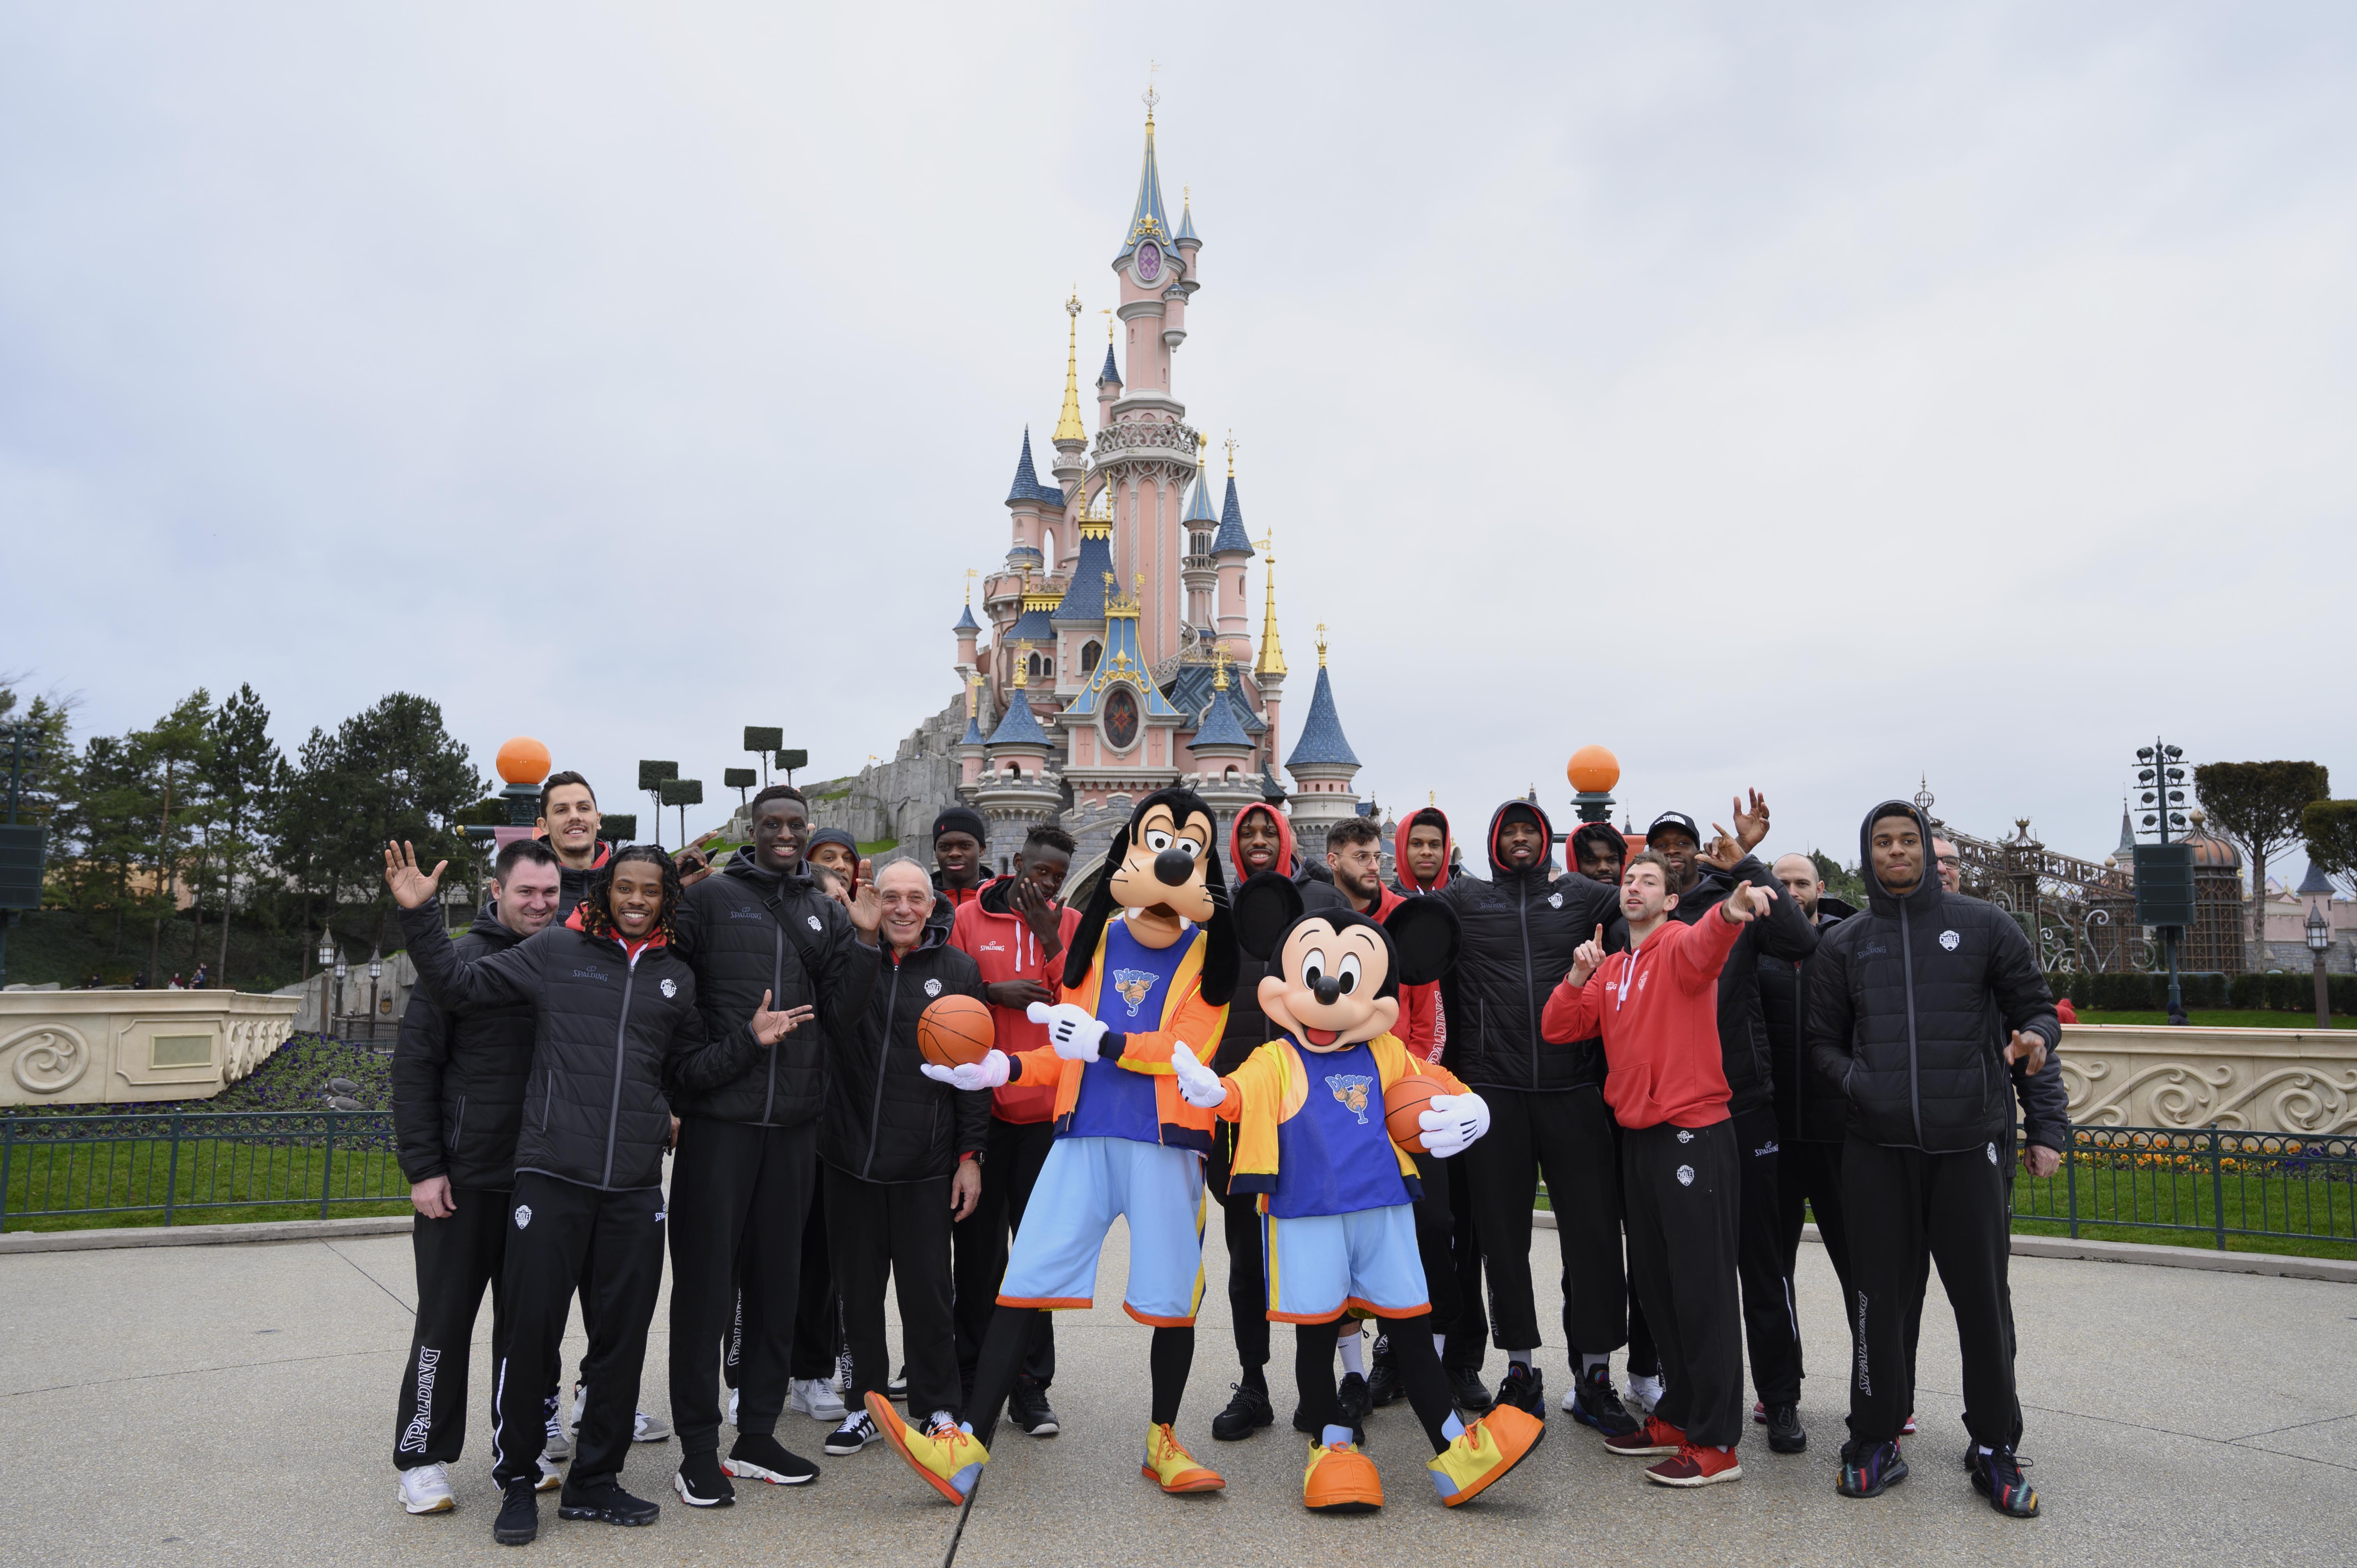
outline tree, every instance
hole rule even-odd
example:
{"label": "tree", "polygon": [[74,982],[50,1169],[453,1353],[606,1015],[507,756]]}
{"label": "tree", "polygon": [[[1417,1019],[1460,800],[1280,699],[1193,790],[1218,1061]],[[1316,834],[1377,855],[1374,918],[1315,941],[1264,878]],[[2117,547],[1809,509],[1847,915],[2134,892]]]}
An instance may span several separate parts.
{"label": "tree", "polygon": [[119,958],[124,919],[144,911],[144,903],[134,892],[133,880],[152,843],[146,814],[147,802],[139,770],[123,736],[91,736],[80,757],[68,756],[59,785],[59,804],[52,819],[49,895],[85,917],[105,912],[113,916],[113,951]]}
{"label": "tree", "polygon": [[238,693],[222,703],[211,719],[212,753],[205,771],[205,780],[214,809],[215,839],[212,857],[221,894],[221,928],[216,983],[226,984],[229,961],[229,921],[234,908],[237,879],[258,865],[268,842],[263,830],[272,816],[271,790],[284,771],[284,757],[267,733],[269,712],[248,684],[242,684]]}
{"label": "tree", "polygon": [[2300,821],[2309,863],[2333,881],[2346,896],[2357,897],[2357,800],[2318,800],[2305,806]]}
{"label": "tree", "polygon": [[211,759],[210,696],[201,686],[150,727],[124,736],[125,748],[150,803],[146,819],[156,829],[149,858],[156,886],[148,912],[151,922],[150,983],[154,984],[161,975],[161,923],[174,912],[191,840],[191,829],[200,825],[210,802],[203,789],[202,771]]}
{"label": "tree", "polygon": [[[26,725],[31,727],[24,745],[18,799],[19,821],[49,822],[70,779],[72,759],[70,738],[70,713],[77,700],[54,694],[25,696],[17,689],[23,676],[0,672],[0,725]],[[6,789],[10,749],[0,742],[0,792]],[[5,794],[0,794],[0,815],[5,815]],[[54,857],[56,834],[50,834]]]}
{"label": "tree", "polygon": [[304,825],[310,834],[312,853],[330,886],[367,890],[376,941],[382,947],[390,904],[380,876],[387,841],[414,842],[420,856],[447,860],[467,874],[479,870],[458,814],[485,795],[489,784],[472,769],[467,748],[447,733],[438,704],[410,693],[395,693],[342,724],[332,737],[313,736],[319,748],[306,744]]}
{"label": "tree", "polygon": [[2208,814],[2208,825],[2243,851],[2252,870],[2252,900],[2249,972],[2261,972],[2266,969],[2264,926],[2267,859],[2301,838],[2304,808],[2330,795],[2328,769],[2314,761],[2278,761],[2205,764],[2194,768],[2196,791]]}
{"label": "tree", "polygon": [[1866,907],[1867,896],[1862,878],[1857,871],[1844,868],[1831,857],[1813,849],[1808,855],[1824,886],[1825,892],[1862,909]]}

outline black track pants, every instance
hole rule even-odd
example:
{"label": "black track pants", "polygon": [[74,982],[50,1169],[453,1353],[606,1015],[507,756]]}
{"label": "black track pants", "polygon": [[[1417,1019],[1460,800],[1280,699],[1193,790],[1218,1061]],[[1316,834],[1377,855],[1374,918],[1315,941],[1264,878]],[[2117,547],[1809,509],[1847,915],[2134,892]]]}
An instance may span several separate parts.
{"label": "black track pants", "polygon": [[1845,1198],[1852,1244],[1854,1353],[1849,1424],[1853,1437],[1868,1444],[1896,1438],[1913,1406],[1913,1366],[1907,1344],[1910,1317],[1919,1321],[1929,1262],[1936,1262],[1957,1322],[1966,1424],[1975,1443],[1994,1446],[2011,1443],[2018,1414],[2007,1314],[2007,1274],[2010,1244],[1999,1146],[1936,1155],[1875,1144],[1852,1136],[1843,1155]]}
{"label": "black track pants", "polygon": [[1469,1170],[1480,1251],[1489,1274],[1492,1341],[1501,1349],[1534,1348],[1540,1345],[1529,1260],[1537,1179],[1544,1172],[1556,1224],[1565,1295],[1563,1326],[1572,1355],[1604,1354],[1623,1345],[1627,1333],[1620,1182],[1614,1160],[1613,1122],[1598,1088],[1540,1093],[1493,1088],[1480,1090],[1491,1110],[1491,1130],[1461,1156]]}
{"label": "black track pants", "polygon": [[1255,1194],[1229,1195],[1228,1188],[1232,1169],[1233,1128],[1223,1122],[1216,1129],[1206,1178],[1222,1211],[1222,1234],[1229,1262],[1227,1294],[1239,1363],[1247,1382],[1265,1382],[1265,1369],[1270,1355],[1270,1330],[1265,1316],[1268,1305],[1262,1228]]}
{"label": "black track pants", "polygon": [[671,1411],[683,1455],[716,1452],[722,1412],[717,1392],[724,1346],[738,1347],[739,1434],[771,1434],[785,1404],[802,1259],[802,1221],[808,1207],[816,1164],[816,1123],[770,1128],[691,1115],[682,1120],[673,1169],[670,1243],[673,1275],[669,1361]]}
{"label": "black track pants", "polygon": [[535,1462],[545,1447],[545,1401],[555,1387],[568,1306],[576,1279],[592,1336],[581,1367],[587,1400],[565,1486],[567,1496],[618,1477],[632,1440],[637,1392],[663,1267],[664,1199],[660,1188],[606,1191],[526,1171],[519,1174],[511,1199],[503,1268],[511,1321],[508,1349],[497,1361],[494,1481],[500,1486],[538,1475]]}
{"label": "black track pants", "polygon": [[1623,1190],[1628,1208],[1628,1244],[1632,1273],[1661,1356],[1665,1391],[1655,1413],[1697,1444],[1732,1447],[1744,1433],[1742,1355],[1737,1270],[1740,1206],[1738,1144],[1731,1122],[1689,1130],[1667,1124],[1625,1131]]}
{"label": "black track pants", "polygon": [[1461,1333],[1458,1325],[1464,1297],[1456,1273],[1452,1244],[1454,1228],[1450,1187],[1453,1177],[1461,1178],[1458,1160],[1442,1160],[1427,1154],[1412,1154],[1422,1190],[1412,1206],[1419,1254],[1426,1279],[1429,1323],[1426,1332],[1440,1334],[1453,1340]]}
{"label": "black track pants", "polygon": [[[1010,1236],[1019,1227],[1031,1193],[1055,1137],[1053,1122],[1013,1122],[993,1117],[988,1126],[980,1196],[974,1212],[953,1226],[953,1291],[957,1356],[962,1381],[971,1385],[1006,1264]],[[1053,1381],[1054,1365],[1053,1314],[1040,1314],[1027,1348],[1023,1375],[1044,1386]]]}
{"label": "black track pants", "polygon": [[[1778,1190],[1780,1237],[1786,1276],[1796,1274],[1798,1249],[1804,1223],[1813,1215],[1828,1260],[1835,1273],[1843,1303],[1855,1303],[1855,1288],[1850,1271],[1846,1212],[1842,1197],[1842,1144],[1783,1142],[1779,1156]],[[1841,1344],[1845,1366],[1852,1349],[1848,1342],[1849,1312],[1845,1311]],[[1796,1369],[1804,1361],[1796,1344]]]}
{"label": "black track pants", "polygon": [[886,1389],[891,1373],[885,1331],[884,1296],[888,1273],[897,1290],[912,1421],[922,1423],[937,1410],[958,1413],[962,1407],[952,1300],[951,1176],[892,1184],[867,1182],[832,1166],[825,1173],[824,1188],[833,1262],[854,1367],[853,1388],[845,1395],[847,1407],[856,1412],[869,1391]]}
{"label": "black track pants", "polygon": [[1747,1340],[1754,1386],[1760,1401],[1767,1405],[1798,1404],[1801,1379],[1797,1318],[1790,1273],[1781,1233],[1780,1187],[1781,1158],[1773,1109],[1762,1107],[1736,1114],[1731,1121],[1738,1143],[1739,1202],[1738,1266]]}
{"label": "black track pants", "polygon": [[837,1374],[837,1355],[844,1347],[841,1305],[834,1286],[825,1215],[824,1190],[828,1173],[823,1162],[814,1173],[813,1192],[802,1230],[802,1259],[790,1366],[792,1380],[833,1380]]}
{"label": "black track pants", "polygon": [[486,1286],[494,1298],[491,1348],[494,1367],[507,1344],[511,1324],[502,1266],[509,1219],[509,1192],[487,1189],[451,1188],[454,1213],[439,1220],[417,1215],[413,1223],[413,1248],[418,1303],[414,1336],[396,1408],[394,1461],[397,1469],[458,1460],[464,1445],[471,1339]]}
{"label": "black track pants", "polygon": [[1438,1164],[1446,1170],[1450,1222],[1449,1252],[1456,1285],[1458,1312],[1454,1323],[1436,1326],[1446,1337],[1442,1358],[1445,1369],[1479,1371],[1485,1360],[1490,1323],[1482,1284],[1483,1264],[1482,1247],[1475,1209],[1474,1183],[1467,1155],[1458,1155]]}

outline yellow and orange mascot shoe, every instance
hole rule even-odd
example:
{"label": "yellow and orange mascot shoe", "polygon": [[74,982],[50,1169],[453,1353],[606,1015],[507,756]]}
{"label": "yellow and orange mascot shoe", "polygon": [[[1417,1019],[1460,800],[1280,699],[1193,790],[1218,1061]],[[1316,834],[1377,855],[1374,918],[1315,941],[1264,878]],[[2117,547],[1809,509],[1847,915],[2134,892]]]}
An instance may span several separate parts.
{"label": "yellow and orange mascot shoe", "polygon": [[893,1447],[920,1477],[952,1503],[962,1503],[971,1492],[989,1457],[986,1448],[963,1428],[943,1427],[928,1430],[912,1426],[902,1420],[888,1398],[879,1391],[871,1391],[865,1399],[868,1413]]}
{"label": "yellow and orange mascot shoe", "polygon": [[1380,1508],[1383,1500],[1379,1475],[1372,1460],[1351,1443],[1341,1443],[1329,1447],[1312,1443],[1304,1481],[1304,1505],[1312,1511],[1343,1513],[1371,1512]]}
{"label": "yellow and orange mascot shoe", "polygon": [[1199,1464],[1175,1436],[1169,1424],[1157,1424],[1149,1428],[1141,1465],[1141,1474],[1154,1481],[1167,1493],[1182,1494],[1212,1491],[1224,1487],[1222,1477]]}
{"label": "yellow and orange mascot shoe", "polygon": [[1511,1405],[1500,1405],[1470,1425],[1426,1466],[1440,1498],[1447,1506],[1457,1507],[1469,1500],[1513,1469],[1545,1435],[1543,1422]]}

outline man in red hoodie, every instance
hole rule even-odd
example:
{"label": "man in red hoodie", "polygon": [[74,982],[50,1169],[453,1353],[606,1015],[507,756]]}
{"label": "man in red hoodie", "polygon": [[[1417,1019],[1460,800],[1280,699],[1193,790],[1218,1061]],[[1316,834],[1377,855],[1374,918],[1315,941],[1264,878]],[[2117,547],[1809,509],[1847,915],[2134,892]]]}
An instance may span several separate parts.
{"label": "man in red hoodie", "polygon": [[[1623,1131],[1622,1174],[1630,1265],[1663,1364],[1666,1391],[1641,1428],[1604,1441],[1614,1453],[1660,1458],[1645,1474],[1662,1485],[1693,1487],[1741,1477],[1735,1449],[1742,1434],[1742,1357],[1737,1276],[1739,1150],[1733,1133],[1717,1024],[1717,976],[1744,925],[1765,912],[1773,891],[1740,881],[1715,910],[1688,926],[1670,918],[1677,897],[1667,860],[1649,849],[1632,857],[1623,876],[1620,906],[1629,929],[1630,950],[1607,955],[1601,929],[1577,950],[1571,972],[1550,997],[1542,1017],[1542,1036],[1552,1043],[1601,1036],[1607,1061],[1605,1098]],[[1702,858],[1726,870],[1741,857],[1740,846],[1723,835]]]}
{"label": "man in red hoodie", "polygon": [[[996,1048],[1011,1053],[1048,1047],[1047,1028],[1026,1016],[1029,1004],[1059,1002],[1061,956],[1080,920],[1080,911],[1056,900],[1068,872],[1075,841],[1055,825],[1033,827],[1006,876],[995,878],[956,908],[948,943],[975,960],[994,1019]],[[1053,1140],[1054,1087],[1009,1083],[994,1090],[977,1208],[953,1228],[953,1287],[958,1359],[963,1383],[970,1391],[1006,1262],[1009,1235],[1018,1225]],[[1039,1313],[1008,1404],[1010,1419],[1034,1437],[1053,1437],[1060,1428],[1045,1395],[1054,1375],[1053,1314]]]}

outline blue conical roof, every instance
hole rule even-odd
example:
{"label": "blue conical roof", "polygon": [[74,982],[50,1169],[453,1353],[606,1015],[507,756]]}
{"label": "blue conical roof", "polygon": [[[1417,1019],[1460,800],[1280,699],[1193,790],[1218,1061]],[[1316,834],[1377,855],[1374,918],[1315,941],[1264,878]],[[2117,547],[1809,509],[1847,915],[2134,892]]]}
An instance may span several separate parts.
{"label": "blue conical roof", "polygon": [[1255,553],[1244,528],[1234,476],[1231,474],[1228,478],[1219,532],[1213,544],[1213,555],[1237,553],[1251,556]]}
{"label": "blue conical roof", "polygon": [[2312,861],[2302,882],[2296,891],[2298,896],[2332,895],[2335,890],[2330,879]]}
{"label": "blue conical roof", "polygon": [[1008,504],[1025,501],[1043,501],[1060,508],[1066,500],[1061,487],[1044,484],[1039,479],[1033,459],[1027,425],[1025,429],[1017,469],[1006,500]]}
{"label": "blue conical roof", "polygon": [[1218,521],[1210,505],[1206,477],[1199,473],[1191,490],[1182,519],[1183,523],[1201,522],[1209,524]]}
{"label": "blue conical roof", "polygon": [[1175,242],[1163,200],[1155,153],[1154,130],[1150,116],[1146,130],[1146,140],[1139,190],[1132,219],[1114,264],[1125,263],[1143,241],[1150,239],[1166,248]]}
{"label": "blue conical roof", "polygon": [[1311,703],[1300,736],[1286,766],[1291,769],[1306,765],[1335,765],[1360,766],[1340,724],[1327,668],[1321,662]]}
{"label": "blue conical roof", "polygon": [[1228,692],[1215,688],[1207,710],[1192,740],[1189,743],[1193,749],[1200,751],[1207,747],[1232,747],[1248,751],[1254,743],[1238,720],[1232,703],[1227,700]]}
{"label": "blue conical roof", "polygon": [[1083,524],[1078,558],[1069,585],[1051,618],[1103,623],[1106,611],[1106,588],[1104,578],[1113,569],[1108,533]]}
{"label": "blue conical roof", "polygon": [[1109,342],[1106,352],[1104,366],[1098,380],[1098,385],[1110,383],[1117,386],[1123,384],[1116,364],[1114,346]]}
{"label": "blue conical roof", "polygon": [[978,712],[974,714],[970,714],[967,726],[960,743],[962,745],[978,745],[985,744],[985,739],[979,728]]}
{"label": "blue conical roof", "polygon": [[1006,712],[985,744],[991,746],[1002,746],[1015,744],[1048,747],[1050,742],[1031,711],[1025,690],[1017,689],[1011,693]]}
{"label": "blue conical roof", "polygon": [[954,631],[979,631],[980,628],[972,614],[970,601],[962,609],[961,616],[952,628]]}
{"label": "blue conical roof", "polygon": [[1189,199],[1182,204],[1182,215],[1174,241],[1200,242],[1191,224],[1191,203]]}

